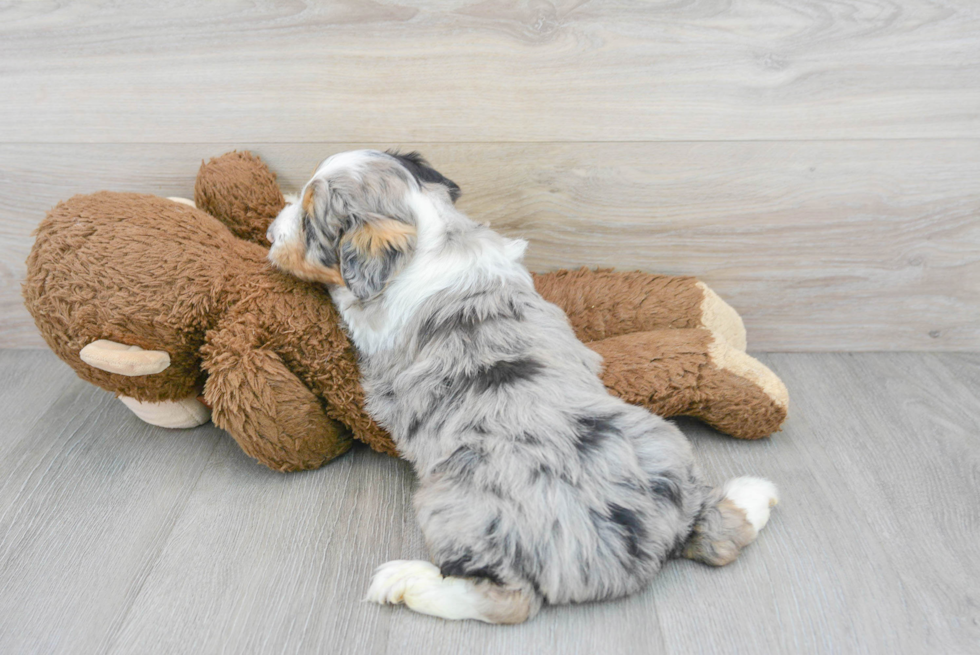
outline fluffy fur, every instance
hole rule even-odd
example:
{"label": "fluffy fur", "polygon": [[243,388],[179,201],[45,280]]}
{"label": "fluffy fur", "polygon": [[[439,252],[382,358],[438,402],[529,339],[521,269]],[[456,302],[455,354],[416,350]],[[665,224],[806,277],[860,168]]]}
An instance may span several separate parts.
{"label": "fluffy fur", "polygon": [[391,433],[401,454],[412,462],[421,480],[414,506],[435,566],[417,562],[392,562],[379,569],[367,597],[378,602],[402,602],[415,610],[447,618],[470,618],[491,622],[520,622],[535,614],[542,603],[582,602],[618,597],[642,589],[671,556],[686,556],[716,565],[728,563],[759,533],[777,496],[770,482],[746,477],[715,490],[700,479],[688,441],[673,424],[609,395],[599,377],[601,358],[578,340],[561,310],[540,297],[521,261],[526,242],[504,238],[458,211],[453,204],[455,186],[416,157],[370,151],[355,151],[326,159],[305,189],[302,202],[286,207],[269,229],[272,262],[309,279],[331,279],[331,294],[358,349],[368,412]]}

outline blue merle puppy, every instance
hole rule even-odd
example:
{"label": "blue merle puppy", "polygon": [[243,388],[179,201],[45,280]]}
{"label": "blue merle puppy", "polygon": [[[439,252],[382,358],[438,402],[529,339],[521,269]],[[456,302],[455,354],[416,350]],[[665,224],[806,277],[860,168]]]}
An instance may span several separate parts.
{"label": "blue merle puppy", "polygon": [[449,619],[475,619],[492,623],[519,623],[535,615],[543,603],[571,603],[616,598],[642,589],[671,557],[685,557],[716,565],[729,564],[760,533],[777,501],[776,487],[765,479],[742,477],[715,489],[701,480],[687,439],[673,424],[609,395],[598,377],[601,358],[577,340],[563,312],[537,295],[522,259],[527,242],[505,238],[455,209],[459,188],[416,155],[367,151],[341,153],[322,162],[298,200],[284,208],[269,230],[271,262],[304,279],[327,283],[359,353],[368,410],[391,433],[401,454],[413,464],[421,481],[415,500],[418,520],[434,562],[393,560],[377,569],[366,598],[379,603],[404,603],[413,610]]}

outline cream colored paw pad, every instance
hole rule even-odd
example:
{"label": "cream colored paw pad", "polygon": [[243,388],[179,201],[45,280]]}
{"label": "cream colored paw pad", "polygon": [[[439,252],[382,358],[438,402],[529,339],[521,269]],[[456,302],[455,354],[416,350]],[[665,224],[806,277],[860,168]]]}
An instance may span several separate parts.
{"label": "cream colored paw pad", "polygon": [[160,427],[176,429],[185,429],[199,426],[209,421],[211,417],[211,410],[195,397],[189,397],[178,401],[144,402],[125,396],[119,396],[120,400],[140,419],[150,424]]}
{"label": "cream colored paw pad", "polygon": [[752,382],[761,388],[766,395],[776,404],[786,410],[789,402],[788,391],[781,379],[760,362],[747,354],[729,345],[725,340],[715,337],[709,347],[709,358],[715,366]]}
{"label": "cream colored paw pad", "polygon": [[737,312],[704,283],[699,281],[696,285],[703,293],[701,308],[702,315],[701,324],[715,335],[722,338],[732,347],[743,352],[747,348],[746,332],[742,318]]}

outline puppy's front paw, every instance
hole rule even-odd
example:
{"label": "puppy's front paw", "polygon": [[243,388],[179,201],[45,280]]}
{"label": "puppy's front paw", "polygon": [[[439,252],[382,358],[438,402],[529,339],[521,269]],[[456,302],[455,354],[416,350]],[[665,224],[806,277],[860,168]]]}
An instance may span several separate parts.
{"label": "puppy's front paw", "polygon": [[438,583],[442,578],[439,568],[428,561],[394,560],[386,563],[377,568],[366,596],[364,600],[381,604],[399,604],[405,602],[405,594],[414,587],[428,587]]}

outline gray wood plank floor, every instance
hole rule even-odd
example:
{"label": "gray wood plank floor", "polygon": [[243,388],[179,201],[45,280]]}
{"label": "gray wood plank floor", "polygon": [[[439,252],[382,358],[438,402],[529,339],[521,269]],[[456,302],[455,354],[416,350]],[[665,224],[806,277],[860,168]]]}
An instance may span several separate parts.
{"label": "gray wood plank floor", "polygon": [[167,431],[142,424],[109,395],[78,380],[48,351],[0,351],[0,652],[7,653],[455,653],[977,653],[980,644],[980,354],[780,354],[761,358],[785,379],[795,402],[785,431],[763,442],[736,442],[692,421],[681,421],[709,478],[721,481],[744,472],[765,476],[780,484],[783,500],[760,539],[733,565],[717,570],[685,561],[671,562],[647,591],[618,602],[546,609],[529,624],[513,627],[444,622],[403,610],[360,603],[373,567],[388,559],[426,556],[411,510],[413,476],[407,464],[360,448],[318,472],[282,475],[260,468],[241,453],[229,437],[209,425],[189,431]]}

